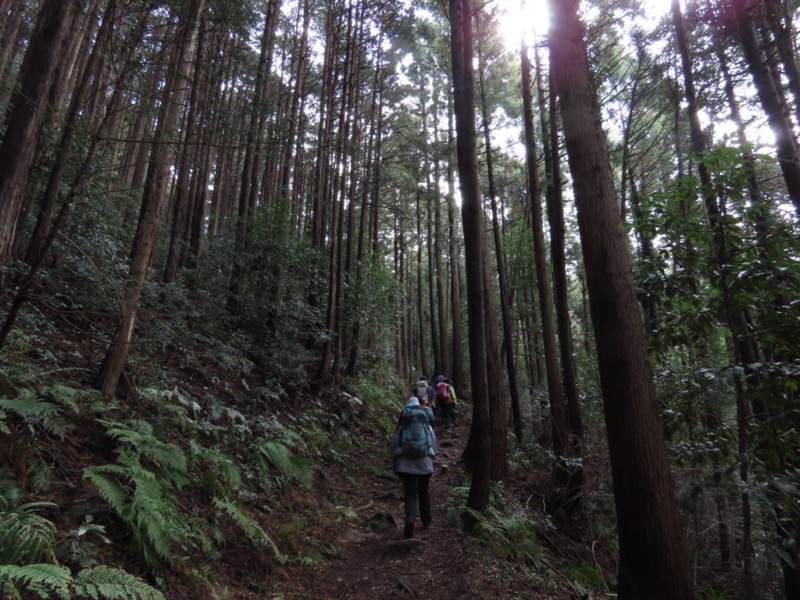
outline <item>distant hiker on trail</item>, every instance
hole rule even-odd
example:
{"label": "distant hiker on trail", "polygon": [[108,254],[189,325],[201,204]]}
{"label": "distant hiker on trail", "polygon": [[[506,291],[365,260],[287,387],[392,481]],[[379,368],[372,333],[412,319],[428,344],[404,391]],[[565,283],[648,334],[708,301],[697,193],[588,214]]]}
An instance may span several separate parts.
{"label": "distant hiker on trail", "polygon": [[434,389],[423,376],[414,385],[414,394],[419,400],[421,405],[429,407],[433,412]]}
{"label": "distant hiker on trail", "polygon": [[419,511],[423,529],[429,529],[432,517],[429,487],[431,477],[433,473],[433,460],[437,447],[436,436],[432,426],[433,415],[430,409],[420,406],[419,399],[415,396],[410,398],[400,415],[397,428],[392,441],[392,450],[394,458],[394,472],[402,479],[404,492],[404,538],[412,538],[417,514],[417,503],[419,503]]}
{"label": "distant hiker on trail", "polygon": [[436,385],[435,390],[435,403],[438,409],[440,420],[445,429],[456,425],[456,420],[455,409],[457,402],[457,398],[454,389],[449,380],[445,377],[440,375],[435,378]]}
{"label": "distant hiker on trail", "polygon": [[[428,402],[428,398],[427,394],[420,396],[418,391],[408,400],[397,422],[399,428],[403,421],[403,416],[409,408],[409,407],[416,406],[420,407],[425,413],[431,425],[433,425],[436,419],[433,414],[433,410]],[[428,381],[421,381],[414,384],[424,383],[427,385]],[[411,403],[416,399],[416,405]]]}

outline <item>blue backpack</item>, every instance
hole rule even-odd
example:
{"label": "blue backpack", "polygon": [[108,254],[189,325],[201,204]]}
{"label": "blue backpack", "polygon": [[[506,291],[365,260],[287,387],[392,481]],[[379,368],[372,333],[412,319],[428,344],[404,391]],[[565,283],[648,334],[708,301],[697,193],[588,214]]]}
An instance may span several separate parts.
{"label": "blue backpack", "polygon": [[429,430],[429,419],[423,408],[415,407],[408,410],[404,410],[401,416],[399,428],[400,432],[399,443],[395,449],[395,454],[406,458],[417,459],[436,455],[431,440]]}

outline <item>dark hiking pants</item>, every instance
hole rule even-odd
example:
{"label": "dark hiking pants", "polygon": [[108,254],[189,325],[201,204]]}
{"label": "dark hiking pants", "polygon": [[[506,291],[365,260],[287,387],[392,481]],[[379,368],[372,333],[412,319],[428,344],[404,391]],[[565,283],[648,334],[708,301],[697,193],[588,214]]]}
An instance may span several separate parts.
{"label": "dark hiking pants", "polygon": [[412,525],[416,522],[417,508],[417,501],[419,501],[419,510],[422,523],[426,528],[430,524],[432,519],[429,486],[431,474],[423,475],[416,475],[404,473],[400,473],[403,482],[404,494],[405,520],[405,525]]}

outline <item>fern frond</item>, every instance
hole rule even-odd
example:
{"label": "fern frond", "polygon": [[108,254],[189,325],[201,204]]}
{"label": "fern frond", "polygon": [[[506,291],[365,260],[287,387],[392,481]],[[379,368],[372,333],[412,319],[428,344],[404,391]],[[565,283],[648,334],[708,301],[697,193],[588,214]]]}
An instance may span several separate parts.
{"label": "fern frond", "polygon": [[165,470],[164,476],[177,483],[186,483],[187,465],[186,457],[182,449],[177,446],[158,440],[153,434],[153,428],[148,422],[141,420],[131,420],[124,423],[117,423],[106,421],[99,421],[107,427],[106,434],[121,444],[117,450],[121,462],[127,466],[132,466],[132,462],[137,462],[139,456],[143,456],[154,462],[156,466]]}
{"label": "fern frond", "polygon": [[288,561],[288,557],[282,553],[264,529],[253,519],[244,513],[241,507],[227,499],[216,497],[211,501],[215,507],[230,516],[252,543],[259,546],[266,545],[271,548],[276,559],[279,563],[284,564]]}
{"label": "fern frond", "polygon": [[84,478],[89,480],[97,487],[101,497],[105,500],[118,515],[122,516],[126,512],[127,499],[129,495],[128,491],[116,480],[105,475],[103,471],[116,471],[115,465],[106,465],[99,467],[88,467],[84,469]]}
{"label": "fern frond", "polygon": [[61,384],[55,384],[43,391],[51,400],[59,405],[68,409],[75,414],[80,414],[80,407],[77,401],[85,392],[79,389]]}
{"label": "fern frond", "polygon": [[75,597],[82,597],[101,598],[109,600],[164,600],[163,593],[149,585],[141,579],[121,569],[101,565],[96,567],[85,569],[79,572],[75,577],[74,589]]}
{"label": "fern frond", "polygon": [[310,487],[313,482],[313,473],[306,458],[301,455],[292,453],[290,449],[282,443],[269,441],[260,443],[256,445],[256,450],[266,458],[267,458],[272,465],[279,469],[287,482],[293,479],[297,481],[301,485],[305,487]]}
{"label": "fern frond", "polygon": [[11,431],[6,421],[7,416],[7,412],[0,410],[0,433],[3,434],[10,435]]}
{"label": "fern frond", "polygon": [[22,504],[7,511],[0,512],[0,563],[9,564],[34,564],[52,556],[53,552],[56,528],[54,523],[34,511],[40,508],[50,508],[56,506],[52,503],[40,502]]}
{"label": "fern frond", "polygon": [[140,448],[141,454],[147,457],[153,461],[159,466],[165,469],[172,474],[179,475],[183,475],[187,474],[187,464],[186,457],[181,448],[172,444],[167,444],[160,442],[152,443],[152,441],[148,441],[149,443]]}
{"label": "fern frond", "polygon": [[38,397],[32,389],[20,389],[15,399],[0,398],[0,410],[15,414],[29,427],[39,427],[45,431],[62,439],[64,438],[69,427],[69,422],[64,418],[65,414],[62,407],[52,402]]}
{"label": "fern frond", "polygon": [[47,563],[40,563],[22,566],[6,565],[0,565],[0,588],[11,586],[15,589],[19,587],[39,593],[39,597],[46,597],[52,592],[63,598],[71,598],[69,591],[69,585],[72,581],[71,573],[67,568]]}
{"label": "fern frond", "polygon": [[242,474],[240,469],[232,459],[224,453],[216,449],[202,447],[194,441],[190,441],[191,454],[198,457],[202,460],[210,461],[222,480],[226,482],[230,488],[237,489],[241,487],[242,483]]}
{"label": "fern frond", "polygon": [[[102,497],[108,502],[119,517],[130,529],[135,543],[143,555],[146,562],[151,565],[157,564],[161,559],[174,560],[171,543],[180,537],[180,532],[174,496],[170,478],[150,470],[139,462],[137,455],[131,453],[130,449],[118,452],[123,465],[106,465],[84,469],[84,476],[96,485]],[[121,483],[118,478],[127,480],[127,484]]]}
{"label": "fern frond", "polygon": [[143,535],[147,543],[141,546],[152,548],[158,557],[171,561],[174,557],[169,543],[173,538],[172,524],[166,515],[175,513],[171,501],[172,497],[166,495],[154,478],[143,478],[138,480],[134,494],[131,509],[135,524],[135,530],[139,537]]}

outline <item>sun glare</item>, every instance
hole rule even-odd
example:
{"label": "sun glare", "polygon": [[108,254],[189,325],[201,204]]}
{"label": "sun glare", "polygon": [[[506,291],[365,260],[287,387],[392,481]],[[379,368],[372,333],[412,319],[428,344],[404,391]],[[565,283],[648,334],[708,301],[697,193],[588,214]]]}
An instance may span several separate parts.
{"label": "sun glare", "polygon": [[[546,36],[549,24],[548,0],[498,0],[505,9],[505,13],[501,20],[502,33],[506,48],[514,51],[518,49],[523,32],[528,45],[534,43],[535,38],[542,38]],[[641,12],[646,20],[654,25],[670,10],[671,0],[641,0]]]}

